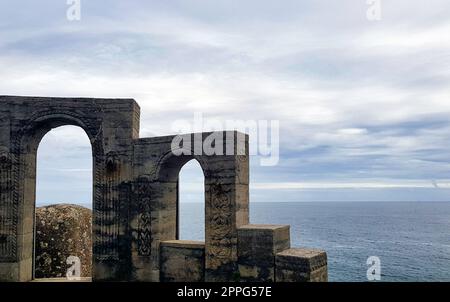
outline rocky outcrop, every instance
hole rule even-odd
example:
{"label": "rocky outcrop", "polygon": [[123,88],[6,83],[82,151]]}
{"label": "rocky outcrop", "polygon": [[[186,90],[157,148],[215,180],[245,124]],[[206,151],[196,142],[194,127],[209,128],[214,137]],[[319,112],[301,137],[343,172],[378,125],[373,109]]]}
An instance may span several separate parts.
{"label": "rocky outcrop", "polygon": [[92,269],[92,210],[76,205],[61,204],[36,208],[36,234],[35,251],[36,255],[35,268],[35,278],[50,278],[65,277],[68,269],[71,265],[66,264],[68,257],[72,256],[79,257],[81,264],[81,277],[90,277]]}

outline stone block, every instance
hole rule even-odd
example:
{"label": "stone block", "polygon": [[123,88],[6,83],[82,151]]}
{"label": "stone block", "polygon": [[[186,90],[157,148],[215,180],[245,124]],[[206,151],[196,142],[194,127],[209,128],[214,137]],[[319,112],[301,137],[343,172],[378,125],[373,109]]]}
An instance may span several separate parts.
{"label": "stone block", "polygon": [[162,241],[160,245],[160,282],[203,282],[205,274],[205,246],[204,242],[179,240],[172,240],[168,241]]}
{"label": "stone block", "polygon": [[75,256],[80,259],[81,277],[92,277],[92,210],[80,206],[65,204],[60,204],[36,208],[36,228],[35,251],[35,278],[58,278],[65,277],[68,268],[67,259],[71,256]]}
{"label": "stone block", "polygon": [[290,247],[290,227],[287,225],[246,225],[238,228],[238,263],[240,278],[241,281],[275,281],[275,255],[280,252]]}
{"label": "stone block", "polygon": [[327,255],[325,251],[315,249],[299,248],[291,248],[276,254],[275,261],[276,282],[328,282],[327,265]]}

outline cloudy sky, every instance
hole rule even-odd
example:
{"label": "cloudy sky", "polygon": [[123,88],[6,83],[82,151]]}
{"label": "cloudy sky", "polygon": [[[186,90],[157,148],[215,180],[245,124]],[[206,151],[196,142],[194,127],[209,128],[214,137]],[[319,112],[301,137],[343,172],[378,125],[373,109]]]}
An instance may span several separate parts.
{"label": "cloudy sky", "polygon": [[[132,97],[138,101],[142,109],[141,137],[172,134],[174,120],[192,121],[194,113],[201,113],[205,118],[221,120],[278,120],[280,124],[280,160],[276,166],[261,166],[259,157],[252,157],[251,180],[251,201],[341,201],[450,200],[450,3],[446,0],[381,0],[381,21],[369,21],[366,15],[369,6],[365,0],[270,0],[109,1],[81,0],[81,21],[68,21],[66,0],[5,0],[0,2],[0,94],[17,95],[110,97]],[[38,202],[86,202],[90,197],[91,160],[89,142],[79,128],[65,127],[49,132],[39,149]],[[200,175],[189,167],[185,183],[188,199],[196,200],[198,188],[191,183],[200,181]]]}

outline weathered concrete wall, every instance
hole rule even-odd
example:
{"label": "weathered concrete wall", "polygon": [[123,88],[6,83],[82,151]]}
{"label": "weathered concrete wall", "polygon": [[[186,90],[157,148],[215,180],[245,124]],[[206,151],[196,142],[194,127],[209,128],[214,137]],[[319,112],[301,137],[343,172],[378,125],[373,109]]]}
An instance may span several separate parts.
{"label": "weathered concrete wall", "polygon": [[160,243],[160,282],[203,282],[205,275],[205,242],[177,240],[171,241],[164,241]]}
{"label": "weathered concrete wall", "polygon": [[139,107],[134,100],[122,99],[53,98],[0,96],[0,177],[1,181],[0,192],[0,279],[23,281],[32,280],[33,254],[35,187],[36,181],[36,151],[43,136],[52,129],[64,125],[74,125],[83,128],[90,139],[93,150],[94,174],[94,221],[93,226],[94,240],[94,280],[118,280],[126,278],[129,271],[129,237],[128,232],[129,183],[132,179],[132,162],[133,140],[138,138],[139,124]]}
{"label": "weathered concrete wall", "polygon": [[[160,281],[161,242],[178,239],[178,173],[187,161],[194,159],[200,163],[205,176],[205,216],[204,281],[231,281],[239,279],[240,269],[244,279],[273,280],[273,266],[268,259],[288,244],[285,227],[278,228],[242,229],[242,238],[252,238],[251,245],[241,242],[241,252],[238,243],[238,228],[249,224],[249,168],[248,135],[233,131],[188,134],[182,137],[186,144],[173,146],[173,141],[181,136],[171,136],[148,138],[139,138],[139,105],[132,99],[51,98],[0,96],[0,280],[13,281],[30,281],[33,277],[33,254],[36,172],[36,151],[43,136],[53,128],[65,125],[80,126],[87,134],[92,144],[94,168],[93,187],[94,192],[93,209],[93,280]],[[288,270],[290,261],[301,270],[307,266],[301,265],[300,256],[277,254],[275,272],[280,262],[280,279],[296,279]],[[320,278],[314,269],[304,276],[322,280],[325,270],[322,264]],[[205,145],[213,146],[216,153],[203,149]],[[245,274],[255,268],[257,274]],[[237,267],[240,254],[241,268]],[[181,276],[187,272],[180,271]]]}
{"label": "weathered concrete wall", "polygon": [[[205,281],[223,281],[232,280],[237,273],[237,228],[242,225],[248,224],[249,218],[248,210],[249,206],[248,175],[249,166],[248,147],[248,136],[235,132],[219,132],[223,140],[223,151],[231,147],[231,155],[207,155],[202,151],[194,150],[197,139],[201,144],[209,138],[212,133],[194,134],[190,135],[192,149],[185,150],[187,154],[178,156],[174,155],[172,148],[172,142],[176,136],[159,137],[137,140],[135,144],[134,161],[135,182],[133,188],[134,201],[131,215],[130,226],[132,234],[132,260],[134,268],[134,278],[141,280],[158,281],[159,275],[159,245],[161,241],[177,239],[178,176],[179,172],[185,163],[192,159],[198,160],[203,170],[205,177]],[[238,150],[239,146],[245,150]],[[151,232],[151,236],[145,236]]]}
{"label": "weathered concrete wall", "polygon": [[327,256],[325,252],[317,249],[293,248],[279,253],[276,256],[276,282],[303,282],[307,281],[312,282],[328,282],[327,267]]}
{"label": "weathered concrete wall", "polygon": [[290,227],[287,225],[246,225],[238,228],[238,262],[240,278],[241,281],[275,281],[275,255],[280,252],[290,248]]}

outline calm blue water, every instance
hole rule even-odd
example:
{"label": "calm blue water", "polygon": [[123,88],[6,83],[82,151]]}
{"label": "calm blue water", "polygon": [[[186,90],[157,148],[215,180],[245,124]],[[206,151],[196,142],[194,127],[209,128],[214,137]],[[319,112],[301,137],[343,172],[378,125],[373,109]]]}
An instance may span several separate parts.
{"label": "calm blue water", "polygon": [[[291,245],[299,247],[313,247],[327,250],[328,256],[330,281],[367,281],[366,276],[367,266],[366,261],[369,256],[378,256],[381,261],[382,281],[450,281],[450,203],[428,202],[367,202],[303,203],[251,203],[251,223],[278,224],[291,224]],[[203,214],[203,204],[188,203],[182,204],[180,222],[182,239],[204,240]]]}

